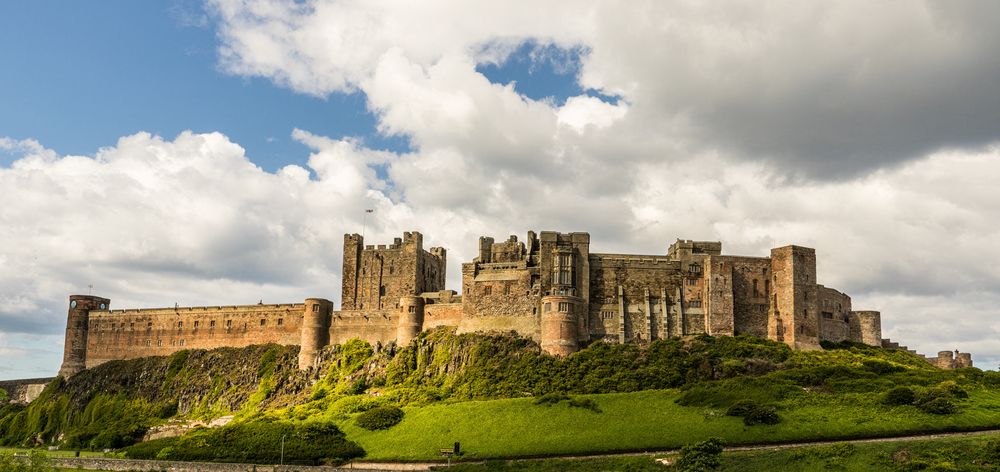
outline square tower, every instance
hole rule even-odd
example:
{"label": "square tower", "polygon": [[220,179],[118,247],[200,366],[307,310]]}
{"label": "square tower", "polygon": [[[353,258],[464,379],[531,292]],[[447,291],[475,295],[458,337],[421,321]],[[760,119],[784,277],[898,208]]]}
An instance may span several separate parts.
{"label": "square tower", "polygon": [[418,232],[405,232],[402,238],[395,238],[391,245],[365,246],[363,238],[356,234],[345,234],[343,266],[343,276],[341,310],[394,310],[402,297],[444,290],[446,271],[446,252],[444,248],[430,248],[429,252],[422,248],[422,235]]}
{"label": "square tower", "polygon": [[816,282],[816,258],[815,249],[791,245],[771,250],[771,297],[768,313],[768,338],[776,341],[783,342],[796,349],[819,349],[820,333],[818,302],[818,286]]}

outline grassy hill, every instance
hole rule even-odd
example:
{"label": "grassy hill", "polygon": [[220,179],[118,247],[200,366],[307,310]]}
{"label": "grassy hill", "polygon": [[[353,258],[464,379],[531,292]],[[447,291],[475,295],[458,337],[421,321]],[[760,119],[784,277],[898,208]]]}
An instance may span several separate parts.
{"label": "grassy hill", "polygon": [[[972,368],[943,372],[910,353],[852,344],[830,345],[823,351],[793,351],[783,344],[746,336],[713,338],[705,336],[656,341],[645,347],[597,343],[565,359],[547,356],[531,341],[511,335],[457,335],[447,328],[425,333],[407,347],[374,347],[356,340],[324,350],[317,370],[299,373],[295,365],[297,348],[276,346],[181,352],[172,356],[108,363],[52,385],[29,407],[0,407],[0,440],[6,445],[23,445],[39,440],[71,447],[119,447],[137,441],[149,427],[171,420],[236,415],[234,423],[222,431],[252,430],[303,431],[334,427],[374,459],[438,459],[438,449],[460,440],[469,457],[497,457],[672,448],[715,435],[733,443],[747,443],[873,436],[926,431],[976,429],[1000,426],[1000,374]],[[356,425],[357,415],[385,404],[404,408],[403,421],[387,430],[369,431]],[[163,439],[125,450],[132,457],[170,456],[162,451],[170,447],[175,455],[189,439]],[[188,434],[210,442],[213,432],[196,431]],[[338,450],[360,452],[346,446]]]}

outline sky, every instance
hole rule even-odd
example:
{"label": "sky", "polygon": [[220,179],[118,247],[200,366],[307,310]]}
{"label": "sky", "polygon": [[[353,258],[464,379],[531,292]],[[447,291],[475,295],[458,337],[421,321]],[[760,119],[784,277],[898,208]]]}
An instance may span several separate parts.
{"label": "sky", "polygon": [[774,247],[795,243],[817,249],[819,282],[851,294],[854,308],[881,310],[883,335],[932,356],[939,350],[971,351],[977,367],[996,369],[1000,358],[1000,102],[1000,3],[976,1],[799,2],[794,0],[537,2],[260,0],[57,1],[0,2],[0,359],[0,379],[52,376],[60,366],[68,295],[91,292],[111,299],[112,308],[292,302],[318,296],[339,302],[343,234],[364,232],[368,244],[388,243],[405,231],[421,231],[427,245],[448,248],[448,286],[460,290],[460,264],[473,258],[479,236],[523,235],[529,230],[588,231],[594,252],[662,254],[676,238],[722,241],[725,254],[764,256]]}

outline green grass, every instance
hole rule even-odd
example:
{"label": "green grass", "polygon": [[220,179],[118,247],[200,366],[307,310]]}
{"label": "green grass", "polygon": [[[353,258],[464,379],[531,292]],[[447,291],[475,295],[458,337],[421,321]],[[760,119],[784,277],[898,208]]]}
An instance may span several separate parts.
{"label": "green grass", "polygon": [[[75,450],[58,450],[56,451],[46,451],[46,454],[50,457],[73,457],[77,454]],[[106,457],[103,452],[96,452],[84,450],[80,452],[80,457],[101,458]],[[0,447],[0,452],[26,453],[30,450],[26,448]]]}
{"label": "green grass", "polygon": [[724,416],[721,409],[679,406],[675,401],[679,395],[678,390],[661,390],[614,394],[580,395],[594,401],[603,412],[599,413],[561,403],[551,406],[535,405],[532,398],[433,404],[429,406],[405,408],[406,414],[402,422],[385,431],[367,431],[355,425],[353,420],[341,420],[339,425],[348,438],[361,444],[370,460],[439,460],[439,450],[459,441],[466,458],[488,458],[670,449],[712,437],[720,437],[730,444],[750,444],[896,435],[925,432],[982,429],[1000,426],[1000,392],[979,389],[970,391],[970,398],[960,403],[962,411],[953,415],[933,415],[921,412],[912,406],[890,407],[881,404],[869,394],[839,395],[812,393],[777,403],[784,422],[776,425],[745,426],[740,418]]}
{"label": "green grass", "polygon": [[[719,471],[758,472],[785,471],[789,472],[827,470],[849,472],[892,472],[918,470],[949,471],[994,471],[1000,469],[1000,433],[980,436],[894,442],[848,444],[843,443],[768,451],[749,451],[729,452],[723,453]],[[656,455],[591,459],[552,459],[536,461],[488,461],[483,464],[460,464],[448,470],[455,472],[562,472],[631,471],[635,472],[675,470],[655,462]]]}

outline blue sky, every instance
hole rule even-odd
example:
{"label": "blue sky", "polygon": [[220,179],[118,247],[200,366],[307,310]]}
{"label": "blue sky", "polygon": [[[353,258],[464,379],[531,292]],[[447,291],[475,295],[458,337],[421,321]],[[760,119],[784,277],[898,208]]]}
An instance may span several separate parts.
{"label": "blue sky", "polygon": [[[217,52],[217,27],[199,1],[140,2],[124,0],[92,2],[41,1],[0,3],[0,61],[7,72],[0,75],[0,102],[7,111],[0,114],[0,130],[10,138],[34,138],[61,154],[93,155],[99,147],[112,145],[119,138],[142,130],[170,138],[184,130],[222,132],[245,148],[252,161],[270,172],[288,164],[304,165],[309,151],[290,137],[294,127],[329,137],[360,137],[368,147],[404,152],[410,149],[407,136],[383,136],[376,131],[376,118],[367,110],[364,92],[332,93],[322,98],[293,91],[262,78],[232,76],[219,70]],[[585,93],[573,78],[579,67],[579,50],[564,50],[527,41],[501,64],[483,64],[477,69],[496,84],[515,83],[516,90],[537,100],[549,97],[560,103],[570,96]],[[0,165],[9,164],[15,156],[0,154]]]}
{"label": "blue sky", "polygon": [[819,282],[851,294],[854,308],[882,310],[883,335],[926,353],[955,348],[972,352],[978,365],[995,367],[1000,360],[1000,271],[981,261],[1000,259],[1000,189],[1000,88],[998,2],[912,2],[904,5],[853,0],[816,4],[787,0],[739,0],[707,3],[547,1],[512,0],[501,4],[460,1],[269,0],[59,1],[0,1],[0,359],[0,378],[41,377],[56,372],[62,355],[66,296],[94,288],[117,308],[297,301],[316,295],[338,302],[343,234],[365,231],[370,244],[384,244],[406,231],[422,231],[426,245],[448,248],[448,286],[460,291],[460,264],[474,257],[479,236],[502,238],[531,230],[588,231],[594,252],[661,254],[677,238],[723,241],[725,253],[758,256],[781,244],[797,244],[817,248]]}
{"label": "blue sky", "polygon": [[0,128],[7,137],[36,139],[62,154],[92,155],[99,147],[113,145],[118,138],[144,130],[170,138],[185,130],[223,132],[245,147],[255,163],[270,171],[291,163],[304,164],[309,150],[289,138],[294,127],[330,136],[357,136],[373,147],[405,151],[406,139],[381,137],[375,131],[374,117],[366,111],[364,94],[334,94],[325,98],[298,94],[262,79],[228,76],[217,69],[215,28],[197,2],[140,2],[121,0],[94,2],[42,1],[0,3],[0,58],[7,73],[0,75],[0,102],[8,112],[0,113]]}

